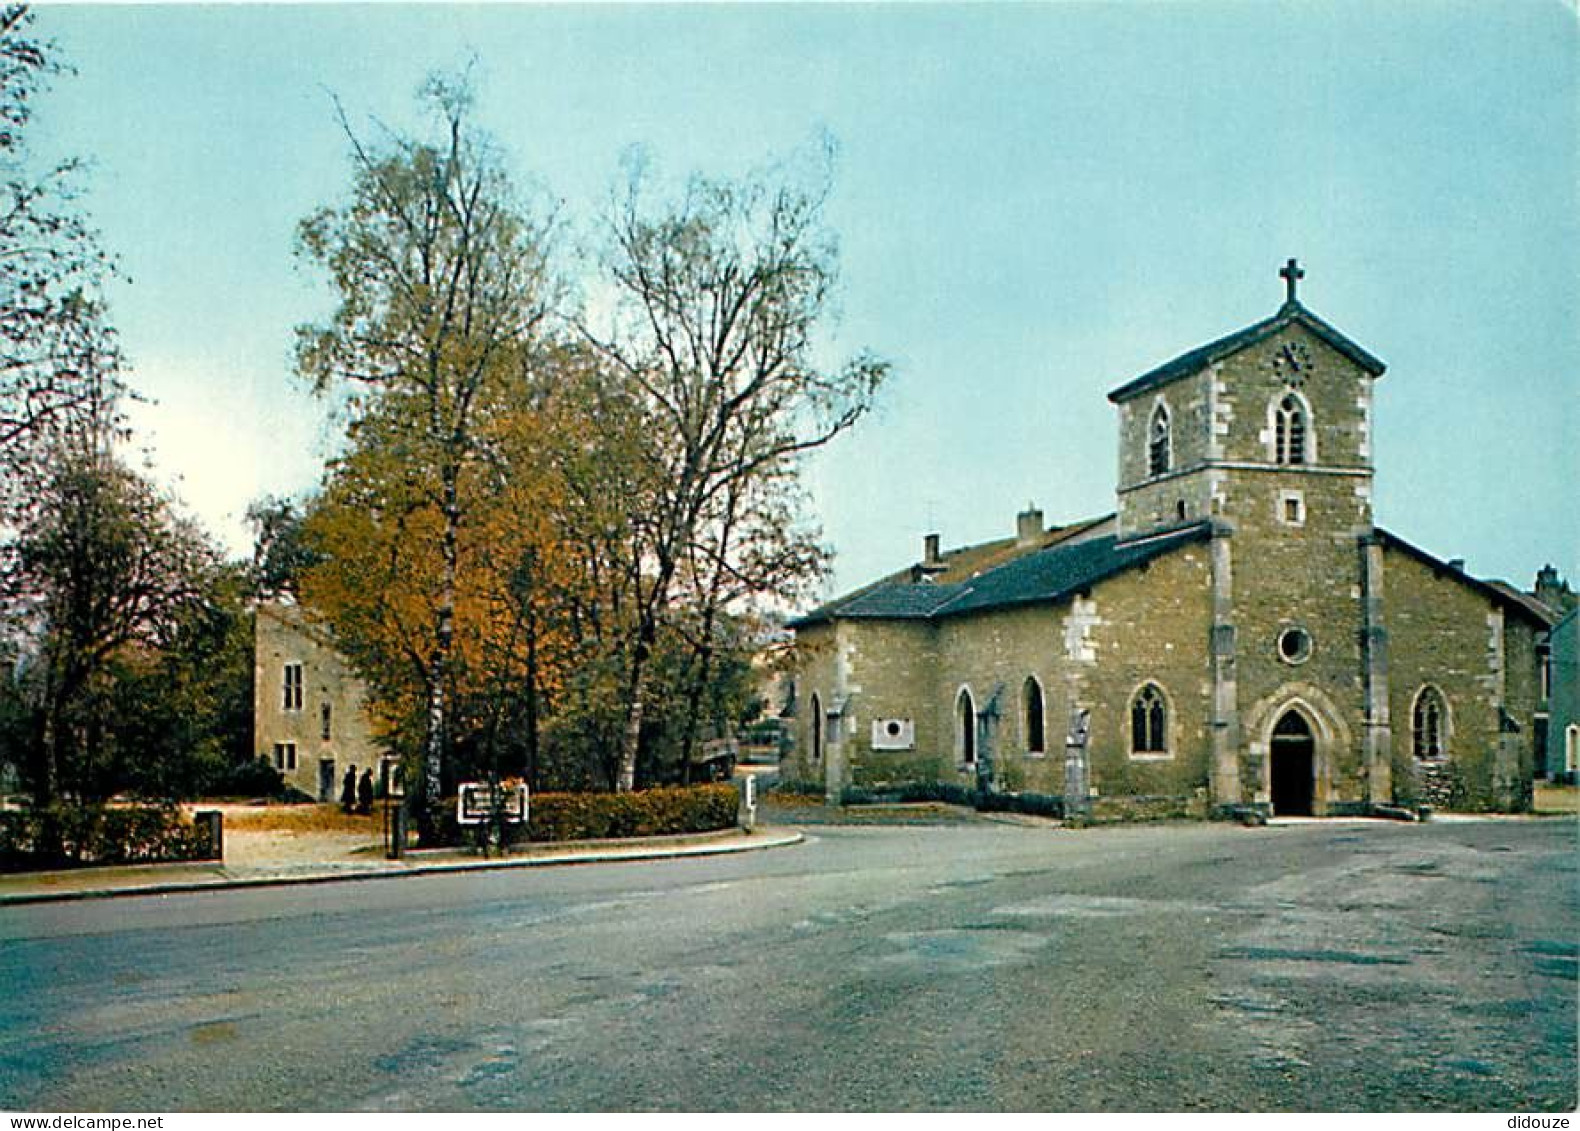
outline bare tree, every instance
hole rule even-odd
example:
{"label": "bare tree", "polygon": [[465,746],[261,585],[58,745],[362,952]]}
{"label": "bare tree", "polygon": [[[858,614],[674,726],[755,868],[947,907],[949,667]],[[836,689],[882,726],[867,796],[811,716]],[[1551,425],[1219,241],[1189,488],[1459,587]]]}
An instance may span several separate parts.
{"label": "bare tree", "polygon": [[[625,716],[616,787],[633,789],[653,647],[682,572],[689,569],[707,611],[729,594],[778,587],[821,567],[805,539],[789,557],[760,553],[773,533],[765,519],[786,523],[792,513],[799,457],[827,443],[862,417],[888,372],[888,363],[865,352],[831,368],[818,364],[818,333],[828,326],[838,274],[837,247],[822,217],[830,185],[831,156],[827,149],[814,183],[771,172],[734,183],[693,177],[680,199],[655,209],[650,205],[645,166],[638,158],[612,210],[605,263],[619,299],[608,329],[583,328],[589,340],[637,386],[662,470],[653,503],[633,526],[633,640],[625,675]],[[751,575],[771,558],[795,567]]]}
{"label": "bare tree", "polygon": [[43,465],[41,453],[69,416],[103,406],[105,395],[118,393],[118,345],[105,319],[99,287],[114,268],[77,205],[82,162],[72,157],[39,171],[32,166],[27,139],[34,105],[50,78],[64,71],[53,44],[33,34],[31,12],[24,4],[0,7],[0,477],[8,504],[26,503]]}

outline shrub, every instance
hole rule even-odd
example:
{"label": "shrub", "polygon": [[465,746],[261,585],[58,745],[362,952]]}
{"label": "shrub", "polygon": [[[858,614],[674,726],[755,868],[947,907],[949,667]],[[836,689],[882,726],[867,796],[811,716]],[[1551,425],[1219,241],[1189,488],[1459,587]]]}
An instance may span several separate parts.
{"label": "shrub", "polygon": [[1026,792],[1016,793],[987,793],[980,795],[976,805],[978,809],[985,812],[1013,812],[1062,819],[1064,815],[1064,800],[1062,796]]}
{"label": "shrub", "polygon": [[[542,793],[531,796],[529,819],[524,838],[517,828],[507,825],[508,841],[552,842],[710,832],[736,826],[739,802],[736,787],[729,782],[687,787],[662,787],[627,793]],[[445,844],[461,844],[477,835],[456,824],[454,800],[446,804],[440,832]]]}
{"label": "shrub", "polygon": [[268,759],[260,756],[249,760],[232,762],[213,778],[208,787],[210,795],[221,796],[259,798],[280,798],[288,792],[282,775]]}
{"label": "shrub", "polygon": [[30,809],[0,813],[0,871],[20,871],[62,867],[153,863],[212,859],[212,849],[206,832],[187,820],[176,806],[107,807],[54,805],[46,809]]}
{"label": "shrub", "polygon": [[840,793],[841,805],[861,805],[934,802],[980,808],[980,796],[976,788],[955,783],[921,781],[904,783],[897,786],[870,788],[855,786],[847,787]]}
{"label": "shrub", "polygon": [[888,789],[870,789],[852,786],[842,791],[840,800],[842,805],[862,805],[931,802],[938,802],[974,808],[983,812],[1013,812],[1057,818],[1064,817],[1064,802],[1062,796],[1024,792],[1020,793],[1004,793],[978,790],[973,787],[944,782],[911,782]]}

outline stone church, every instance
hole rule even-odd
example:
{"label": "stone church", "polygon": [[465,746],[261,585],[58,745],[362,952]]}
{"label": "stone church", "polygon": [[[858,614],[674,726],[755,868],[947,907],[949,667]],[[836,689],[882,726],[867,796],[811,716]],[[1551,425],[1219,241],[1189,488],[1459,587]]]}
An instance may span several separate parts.
{"label": "stone church", "polygon": [[832,798],[850,786],[876,791],[929,782],[1062,797],[1066,810],[1190,814],[1358,814],[1401,804],[1518,811],[1529,806],[1534,734],[1542,710],[1538,647],[1550,618],[1512,587],[1477,579],[1373,523],[1374,386],[1385,364],[1298,301],[1299,268],[1293,259],[1282,269],[1287,299],[1272,316],[1169,361],[1108,394],[1118,411],[1119,475],[1115,513],[1050,529],[1036,508],[1018,515],[1013,538],[947,551],[929,534],[917,564],[827,603],[794,621],[797,663],[794,749],[783,768],[785,778],[821,784]]}

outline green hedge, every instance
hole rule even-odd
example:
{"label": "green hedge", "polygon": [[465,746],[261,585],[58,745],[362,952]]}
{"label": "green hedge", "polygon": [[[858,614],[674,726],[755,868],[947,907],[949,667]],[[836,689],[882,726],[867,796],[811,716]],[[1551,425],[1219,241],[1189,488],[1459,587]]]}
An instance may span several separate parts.
{"label": "green hedge", "polygon": [[100,807],[53,806],[49,808],[0,812],[0,871],[9,872],[80,866],[139,864],[213,859],[213,851],[206,831],[197,827],[175,806]]}
{"label": "green hedge", "polygon": [[[735,785],[726,782],[687,787],[664,787],[626,793],[542,793],[531,796],[529,818],[524,838],[514,826],[508,829],[510,841],[550,842],[701,833],[736,827],[740,800]],[[446,801],[443,834],[448,843],[459,844],[475,838],[475,833],[463,830],[456,822],[454,800]]]}

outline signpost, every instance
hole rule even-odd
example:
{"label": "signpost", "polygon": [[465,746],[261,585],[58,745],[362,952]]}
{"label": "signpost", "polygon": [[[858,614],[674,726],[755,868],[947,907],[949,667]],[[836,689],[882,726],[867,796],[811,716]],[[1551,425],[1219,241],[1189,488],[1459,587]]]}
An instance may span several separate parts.
{"label": "signpost", "polygon": [[749,831],[755,827],[756,807],[756,779],[754,774],[748,774],[743,777],[742,794],[742,826]]}
{"label": "signpost", "polygon": [[384,802],[385,827],[387,839],[387,858],[394,860],[402,859],[406,849],[407,815],[404,802],[404,788],[403,773],[398,760],[384,759],[381,763],[381,774],[385,779]]}
{"label": "signpost", "polygon": [[457,801],[457,820],[460,825],[481,826],[480,842],[486,857],[490,840],[496,839],[503,849],[505,826],[513,824],[524,825],[528,822],[530,807],[528,786],[523,782],[507,783],[473,782],[459,785]]}

